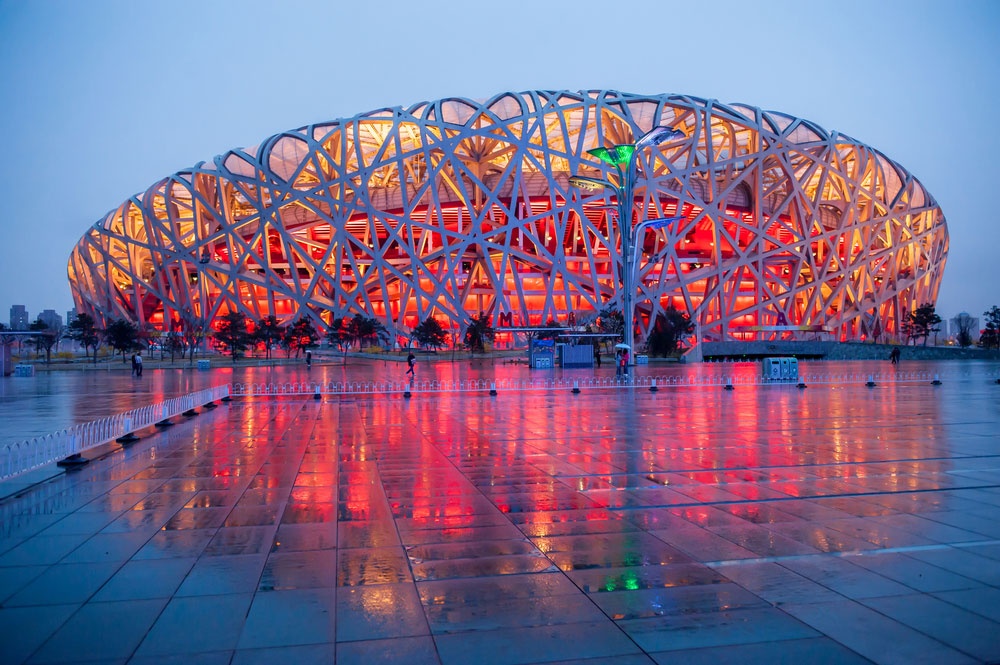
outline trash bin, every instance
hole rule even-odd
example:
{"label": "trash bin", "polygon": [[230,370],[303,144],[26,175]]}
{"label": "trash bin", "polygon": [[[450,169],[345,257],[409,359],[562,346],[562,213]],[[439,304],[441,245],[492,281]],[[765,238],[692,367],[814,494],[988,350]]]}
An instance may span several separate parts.
{"label": "trash bin", "polygon": [[762,359],[762,376],[765,381],[798,381],[798,371],[797,358],[791,357],[770,357]]}

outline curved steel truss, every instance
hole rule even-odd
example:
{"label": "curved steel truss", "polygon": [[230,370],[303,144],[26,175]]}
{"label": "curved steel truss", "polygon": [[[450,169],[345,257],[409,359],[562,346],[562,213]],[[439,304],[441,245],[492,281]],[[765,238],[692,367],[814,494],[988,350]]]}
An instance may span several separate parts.
{"label": "curved steel truss", "polygon": [[378,318],[400,336],[431,315],[456,332],[482,311],[498,326],[587,321],[603,308],[619,306],[622,263],[613,191],[579,192],[566,182],[574,174],[609,177],[587,149],[626,143],[657,125],[678,128],[684,135],[640,153],[631,225],[653,218],[682,217],[664,228],[650,228],[637,240],[636,319],[640,335],[647,333],[669,306],[691,313],[705,339],[773,339],[827,331],[849,340],[898,331],[902,319],[919,304],[935,301],[948,250],[948,233],[941,209],[915,178],[879,152],[848,137],[780,113],[686,96],[643,96],[611,91],[535,91],[501,94],[486,101],[448,99],[388,109],[274,135],[255,148],[235,150],[164,179],[120,205],[86,233],[70,255],[69,277],[77,308],[103,319],[124,317],[155,329],[208,329],[221,314],[237,310],[256,320],[273,313],[285,322],[305,314],[324,327],[331,319],[361,313]]}

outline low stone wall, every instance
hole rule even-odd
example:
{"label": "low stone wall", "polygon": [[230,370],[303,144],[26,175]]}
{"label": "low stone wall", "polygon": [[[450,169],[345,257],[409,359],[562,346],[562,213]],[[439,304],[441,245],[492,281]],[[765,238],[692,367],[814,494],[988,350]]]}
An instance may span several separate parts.
{"label": "low stone wall", "polygon": [[[813,358],[831,360],[887,360],[894,345],[862,343],[845,343],[825,341],[756,341],[754,342],[706,342],[701,345],[704,358],[709,361],[715,358],[734,358],[745,356],[756,358],[768,356],[793,356],[799,358]],[[1000,359],[1000,351],[975,348],[920,346],[899,346],[902,360]]]}

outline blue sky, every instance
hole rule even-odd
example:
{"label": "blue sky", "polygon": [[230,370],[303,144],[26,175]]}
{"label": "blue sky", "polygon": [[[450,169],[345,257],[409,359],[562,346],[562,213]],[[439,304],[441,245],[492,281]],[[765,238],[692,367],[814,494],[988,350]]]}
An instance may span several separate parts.
{"label": "blue sky", "polygon": [[945,318],[966,310],[976,316],[1000,301],[996,269],[1000,237],[996,198],[1000,139],[994,128],[1000,90],[1000,3],[989,0],[804,2],[800,0],[687,2],[507,0],[496,4],[443,0],[363,2],[291,0],[285,2],[181,0],[159,3],[128,0],[0,0],[0,127],[5,135],[0,173],[0,319],[6,323],[11,304],[26,304],[32,318],[48,307],[64,314],[72,304],[65,272],[69,252],[86,229],[122,201],[165,176],[234,147],[250,146],[279,131],[375,109],[452,96],[483,98],[505,90],[610,88],[637,93],[678,93],[753,105],[802,117],[876,147],[919,178],[945,211],[952,244],[937,308]]}

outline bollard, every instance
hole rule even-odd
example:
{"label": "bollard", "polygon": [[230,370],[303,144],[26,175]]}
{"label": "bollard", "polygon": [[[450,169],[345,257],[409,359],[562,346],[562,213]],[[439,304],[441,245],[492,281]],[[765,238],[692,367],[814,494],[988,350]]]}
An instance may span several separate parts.
{"label": "bollard", "polygon": [[933,379],[931,383],[933,384],[931,385],[942,385],[942,383],[939,378],[939,374],[935,374]]}
{"label": "bollard", "polygon": [[313,398],[315,400],[319,400],[321,399],[320,388],[318,384],[315,386],[315,390]]}
{"label": "bollard", "polygon": [[407,387],[403,393],[403,397],[407,399],[411,398],[411,393],[409,387]]}
{"label": "bollard", "polygon": [[656,393],[658,390],[655,377],[651,380],[651,384],[648,391]]}
{"label": "bollard", "polygon": [[724,387],[725,390],[729,391],[734,390],[734,387],[732,383],[732,379],[728,377],[727,377],[726,381],[726,385]]}
{"label": "bollard", "polygon": [[84,458],[80,453],[75,453],[62,460],[57,462],[57,466],[69,470],[77,469],[89,463],[90,459]]}
{"label": "bollard", "polygon": [[576,394],[580,393],[580,390],[578,385],[578,381],[574,381],[574,385],[572,391],[572,393]]}
{"label": "bollard", "polygon": [[490,396],[495,396],[497,395],[497,391],[495,386],[495,382],[491,382],[491,387],[489,392]]}
{"label": "bollard", "polygon": [[123,423],[123,428],[126,433],[122,436],[117,438],[116,441],[123,444],[130,444],[140,439],[132,431],[132,422],[131,418],[124,418]]}
{"label": "bollard", "polygon": [[[73,470],[88,464],[90,460],[83,457],[79,452],[73,452],[67,457],[57,462],[58,467],[64,468],[68,471]],[[78,435],[75,434],[71,436],[70,449],[74,451],[78,450],[79,446],[79,442]]]}
{"label": "bollard", "polygon": [[800,380],[797,384],[797,388],[801,389],[805,389],[807,386],[804,381]]}
{"label": "bollard", "polygon": [[872,388],[876,386],[876,383],[872,375],[869,375],[866,384],[867,387]]}

